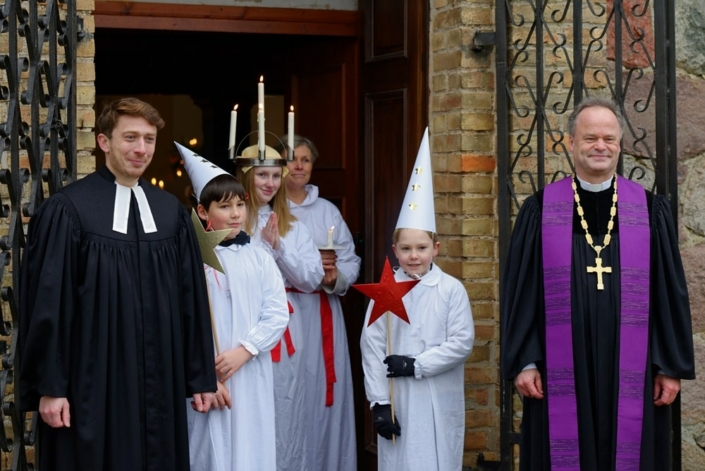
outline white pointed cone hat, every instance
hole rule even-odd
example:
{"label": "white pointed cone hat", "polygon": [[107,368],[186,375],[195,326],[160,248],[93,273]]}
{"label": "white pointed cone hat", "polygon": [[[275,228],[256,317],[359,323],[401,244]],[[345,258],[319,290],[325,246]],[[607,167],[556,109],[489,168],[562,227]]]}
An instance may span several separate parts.
{"label": "white pointed cone hat", "polygon": [[213,178],[224,174],[228,175],[230,174],[198,154],[176,142],[174,142],[184,162],[185,169],[192,183],[194,194],[199,202],[202,190]]}
{"label": "white pointed cone hat", "polygon": [[418,152],[396,226],[396,229],[404,228],[421,230],[436,233],[434,196],[431,163],[431,157],[428,132],[426,127]]}

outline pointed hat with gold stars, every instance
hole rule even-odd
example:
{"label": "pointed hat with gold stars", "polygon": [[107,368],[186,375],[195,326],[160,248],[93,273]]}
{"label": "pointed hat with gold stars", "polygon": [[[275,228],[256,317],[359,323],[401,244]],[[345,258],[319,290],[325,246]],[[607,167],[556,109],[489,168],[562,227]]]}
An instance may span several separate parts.
{"label": "pointed hat with gold stars", "polygon": [[406,228],[415,229],[436,233],[434,197],[432,178],[431,157],[428,132],[427,127],[420,145],[407,190],[396,226],[396,229]]}
{"label": "pointed hat with gold stars", "polygon": [[199,203],[202,190],[213,178],[224,174],[229,175],[229,173],[214,164],[200,155],[176,142],[174,142],[184,162],[184,167],[191,181],[193,188],[193,192]]}

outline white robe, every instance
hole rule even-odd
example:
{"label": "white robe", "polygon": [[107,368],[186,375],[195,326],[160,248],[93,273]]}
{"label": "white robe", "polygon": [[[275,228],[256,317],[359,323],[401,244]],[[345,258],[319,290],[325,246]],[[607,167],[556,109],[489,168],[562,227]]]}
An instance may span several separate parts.
{"label": "white robe", "polygon": [[[296,351],[292,356],[288,356],[285,341],[282,341],[280,362],[273,363],[276,425],[277,469],[281,471],[289,470],[296,471],[313,469],[309,466],[310,457],[307,452],[308,434],[305,412],[305,386],[304,363],[306,344],[303,317],[307,312],[300,307],[300,297],[309,295],[292,292],[287,292],[287,297],[293,308],[289,321],[289,329],[293,344]],[[317,289],[324,275],[320,254],[305,226],[297,220],[286,235],[280,238],[280,248],[276,251],[265,241],[261,239],[261,230],[265,225],[272,211],[268,204],[259,209],[258,229],[253,236],[252,242],[262,247],[273,256],[282,275],[286,287],[305,292],[311,292]]]}
{"label": "white robe", "polygon": [[333,405],[326,408],[326,371],[324,361],[320,309],[320,294],[299,295],[300,307],[305,314],[306,350],[305,364],[306,380],[306,396],[305,405],[309,436],[307,449],[310,460],[310,471],[336,470],[341,471],[357,471],[357,458],[353,388],[347,336],[341,303],[339,297],[345,295],[350,285],[356,281],[360,267],[360,258],[356,255],[352,236],[337,207],[328,201],[318,197],[318,187],[306,184],[307,198],[299,205],[289,201],[290,210],[309,230],[317,247],[326,246],[329,228],[334,227],[334,245],[344,247],[336,251],[337,258],[338,280],[332,290],[326,289],[327,297],[332,310],[334,359],[336,381],[333,388]]}
{"label": "white robe", "polygon": [[[394,378],[394,408],[401,427],[401,436],[396,438],[396,443],[377,436],[379,471],[432,471],[461,470],[465,424],[464,387],[464,363],[472,350],[474,339],[474,328],[470,305],[466,290],[458,280],[446,274],[436,264],[402,300],[410,320],[409,325],[394,314],[389,314],[391,323],[392,353],[415,358],[415,376]],[[387,355],[387,323],[384,315],[367,328],[373,302],[369,305],[360,342],[364,369],[366,394],[370,403],[388,404],[390,400],[389,380],[384,360]],[[397,281],[411,280],[401,269],[394,274]]]}
{"label": "white robe", "polygon": [[206,414],[197,413],[187,403],[191,471],[215,471],[248,470],[274,471],[276,466],[275,423],[272,360],[269,352],[281,337],[288,323],[289,315],[283,281],[272,257],[259,247],[247,244],[243,246],[216,247],[216,252],[227,275],[206,266],[206,275],[219,345],[221,353],[242,345],[256,355],[239,369],[226,383],[232,399],[232,409],[212,409]]}

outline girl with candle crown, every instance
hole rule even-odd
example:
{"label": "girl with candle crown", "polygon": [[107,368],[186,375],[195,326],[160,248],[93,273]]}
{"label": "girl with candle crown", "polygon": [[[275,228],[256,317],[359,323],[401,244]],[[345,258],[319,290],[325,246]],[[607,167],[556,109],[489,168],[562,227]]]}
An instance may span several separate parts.
{"label": "girl with candle crown", "polygon": [[267,146],[263,160],[258,159],[257,146],[251,146],[235,159],[238,177],[250,197],[246,202],[248,213],[245,228],[252,236],[252,243],[263,248],[273,256],[284,280],[286,288],[290,315],[289,325],[282,340],[273,351],[274,371],[274,390],[276,425],[277,470],[290,470],[314,469],[310,464],[306,451],[307,437],[305,410],[304,357],[306,348],[303,318],[299,297],[318,289],[324,275],[320,254],[307,228],[292,215],[288,207],[286,189],[283,180],[287,172],[286,162],[275,149]]}

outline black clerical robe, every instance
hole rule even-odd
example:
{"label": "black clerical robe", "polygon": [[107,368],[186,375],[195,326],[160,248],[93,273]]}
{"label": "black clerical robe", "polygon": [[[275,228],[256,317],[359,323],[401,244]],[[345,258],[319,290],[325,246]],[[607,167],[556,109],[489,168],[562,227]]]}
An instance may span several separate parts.
{"label": "black clerical robe", "polygon": [[36,410],[41,396],[67,397],[70,405],[71,427],[53,429],[40,420],[38,461],[42,470],[92,471],[189,470],[186,412],[187,396],[216,390],[213,341],[202,261],[189,214],[175,197],[141,180],[158,232],[145,233],[133,193],[126,235],[112,230],[115,195],[115,177],[105,168],[69,185],[43,203],[30,222],[22,269],[20,338],[21,359],[20,376],[21,409]]}
{"label": "black clerical robe", "polygon": [[[620,287],[618,215],[615,219],[611,244],[602,251],[603,265],[612,267],[612,273],[604,275],[605,290],[597,291],[596,274],[587,272],[586,267],[595,265],[595,251],[586,243],[585,234],[574,204],[572,248],[571,289],[572,330],[581,470],[613,470],[615,465],[616,426],[619,347],[619,323]],[[653,380],[658,371],[679,379],[694,379],[694,360],[691,319],[687,290],[675,229],[667,199],[647,192],[651,234],[651,247],[643,247],[644,256],[651,256],[649,342],[644,397],[644,411],[640,470],[670,469],[670,407],[653,406]],[[517,218],[504,271],[501,314],[503,328],[501,368],[503,379],[512,380],[530,363],[536,363],[546,390],[545,345],[545,314],[542,264],[541,223],[543,191],[525,200]],[[524,398],[520,462],[523,470],[550,470],[547,401]],[[578,188],[585,217],[596,246],[602,244],[610,216],[613,188],[594,193]]]}

